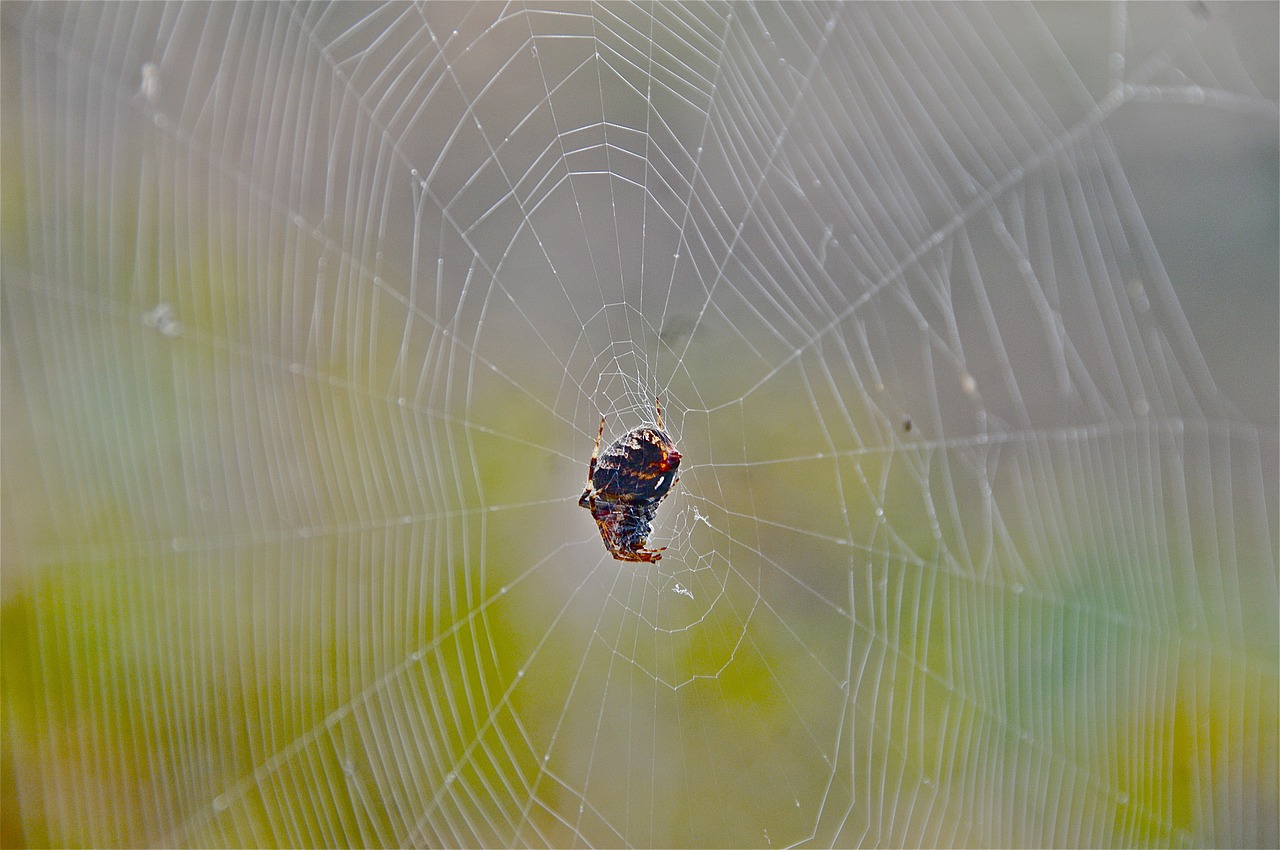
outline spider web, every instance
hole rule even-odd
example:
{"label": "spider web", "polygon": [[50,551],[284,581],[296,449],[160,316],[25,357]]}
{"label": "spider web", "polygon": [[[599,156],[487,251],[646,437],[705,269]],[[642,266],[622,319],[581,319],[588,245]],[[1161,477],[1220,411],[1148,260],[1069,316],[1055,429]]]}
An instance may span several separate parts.
{"label": "spider web", "polygon": [[[569,5],[428,4],[4,5],[4,843],[71,845],[1276,845],[1277,841],[1276,5]],[[685,460],[649,543],[668,548],[655,566],[614,562],[577,500],[601,414],[607,441],[652,418],[656,399]]]}

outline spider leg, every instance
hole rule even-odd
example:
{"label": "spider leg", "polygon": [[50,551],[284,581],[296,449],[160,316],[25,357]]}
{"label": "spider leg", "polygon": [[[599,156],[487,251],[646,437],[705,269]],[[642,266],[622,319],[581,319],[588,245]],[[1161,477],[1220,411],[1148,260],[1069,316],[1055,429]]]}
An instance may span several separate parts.
{"label": "spider leg", "polygon": [[655,399],[657,422],[658,430],[664,430],[660,397],[656,397]]}
{"label": "spider leg", "polygon": [[593,492],[588,499],[590,511],[597,524],[601,536],[607,550],[616,557],[617,546],[618,546],[615,536],[606,518],[599,516],[596,511],[596,497]]}
{"label": "spider leg", "polygon": [[661,554],[667,547],[664,546],[657,549],[650,549],[645,547],[641,547],[633,550],[624,550],[625,554],[620,558],[615,554],[616,559],[637,562],[654,563],[661,560]]}
{"label": "spider leg", "polygon": [[595,441],[592,457],[589,464],[589,470],[587,479],[589,487],[593,479],[597,464],[600,443],[603,433],[605,423],[605,419],[602,415],[599,431]]}

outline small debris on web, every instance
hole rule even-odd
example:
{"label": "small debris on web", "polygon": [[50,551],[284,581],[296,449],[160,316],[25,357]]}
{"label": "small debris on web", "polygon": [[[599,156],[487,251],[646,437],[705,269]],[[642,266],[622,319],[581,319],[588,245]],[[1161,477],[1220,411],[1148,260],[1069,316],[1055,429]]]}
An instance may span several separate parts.
{"label": "small debris on web", "polygon": [[142,317],[145,325],[156,330],[164,336],[170,338],[176,338],[182,334],[182,325],[177,319],[172,305],[166,302],[162,302]]}

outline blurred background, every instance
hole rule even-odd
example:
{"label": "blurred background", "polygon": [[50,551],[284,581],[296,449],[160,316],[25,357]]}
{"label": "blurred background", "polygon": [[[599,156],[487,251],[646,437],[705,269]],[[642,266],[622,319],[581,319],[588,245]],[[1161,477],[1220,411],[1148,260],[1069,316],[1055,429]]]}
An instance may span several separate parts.
{"label": "blurred background", "polygon": [[[1275,846],[1280,840],[1277,769],[1280,331],[1277,3],[497,5],[431,4],[0,4],[2,285],[0,576],[4,846],[379,846],[1172,845]],[[607,441],[654,417],[656,399],[684,457],[679,484],[659,510],[650,545],[668,547],[656,565],[614,562],[578,501],[601,415]]]}

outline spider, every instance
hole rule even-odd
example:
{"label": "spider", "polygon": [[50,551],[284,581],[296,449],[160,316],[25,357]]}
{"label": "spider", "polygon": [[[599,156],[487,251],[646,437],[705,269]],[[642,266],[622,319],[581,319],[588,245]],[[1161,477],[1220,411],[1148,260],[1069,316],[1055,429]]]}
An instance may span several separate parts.
{"label": "spider", "polygon": [[657,428],[647,425],[637,427],[610,444],[600,457],[600,442],[606,421],[602,418],[589,467],[587,485],[579,500],[579,506],[590,510],[606,547],[616,560],[653,563],[659,560],[664,547],[655,550],[646,547],[656,509],[678,480],[675,476],[681,457],[669,435],[664,431],[660,400],[656,400]]}

